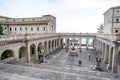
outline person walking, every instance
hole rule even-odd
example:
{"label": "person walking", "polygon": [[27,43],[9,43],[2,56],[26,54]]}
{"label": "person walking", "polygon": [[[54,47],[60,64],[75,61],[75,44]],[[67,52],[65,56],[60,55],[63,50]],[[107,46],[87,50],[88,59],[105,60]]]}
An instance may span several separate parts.
{"label": "person walking", "polygon": [[79,67],[80,67],[82,63],[82,61],[80,60],[78,61]]}

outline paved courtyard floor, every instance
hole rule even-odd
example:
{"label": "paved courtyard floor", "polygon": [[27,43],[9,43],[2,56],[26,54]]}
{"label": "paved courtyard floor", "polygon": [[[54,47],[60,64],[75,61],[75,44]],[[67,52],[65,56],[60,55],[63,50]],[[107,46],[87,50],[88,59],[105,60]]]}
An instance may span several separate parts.
{"label": "paved courtyard floor", "polygon": [[[67,49],[57,50],[55,52],[51,53],[52,54],[47,57],[49,58],[46,58],[46,64],[57,65],[65,65],[70,67],[71,66],[77,66],[78,67],[79,66],[78,61],[81,60],[82,62],[81,67],[94,68],[96,63],[95,58],[96,58],[96,54],[97,52],[93,49],[89,49],[87,50],[86,48],[82,49],[82,52],[79,51],[81,50],[76,48],[76,50],[78,54],[78,56],[72,56],[68,55],[70,54],[70,49],[68,49],[67,53],[66,50]],[[105,71],[106,65],[101,62],[101,67],[103,70],[104,71]],[[91,58],[89,60],[88,58],[88,54],[89,54]]]}

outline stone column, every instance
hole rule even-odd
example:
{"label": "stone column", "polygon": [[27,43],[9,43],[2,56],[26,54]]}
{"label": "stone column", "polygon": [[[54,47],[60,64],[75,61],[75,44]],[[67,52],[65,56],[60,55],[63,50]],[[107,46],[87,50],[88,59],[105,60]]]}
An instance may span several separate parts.
{"label": "stone column", "polygon": [[118,54],[118,47],[115,45],[113,52],[113,56],[112,63],[112,73],[117,73],[117,63],[118,61],[117,60],[118,56],[117,58]]}
{"label": "stone column", "polygon": [[49,54],[50,50],[49,52],[49,46],[47,41],[47,45],[46,49],[47,47],[46,51],[47,49],[46,53]]}
{"label": "stone column", "polygon": [[111,68],[112,64],[112,48],[110,46],[109,51],[109,56],[107,68],[109,70]]}
{"label": "stone column", "polygon": [[36,60],[38,60],[38,45],[36,44],[35,52]]}
{"label": "stone column", "polygon": [[30,57],[30,46],[29,46],[27,41],[26,47],[27,51],[26,49],[27,57],[27,62],[30,63],[31,62]]}
{"label": "stone column", "polygon": [[101,54],[101,58],[105,57],[103,56],[104,54],[103,44],[102,42],[101,52],[102,56]]}
{"label": "stone column", "polygon": [[52,41],[50,41],[50,52],[54,51],[52,49]]}
{"label": "stone column", "polygon": [[81,38],[79,38],[79,46],[81,49]]}
{"label": "stone column", "polygon": [[67,38],[65,38],[65,48],[67,48]]}
{"label": "stone column", "polygon": [[104,62],[103,60],[104,64],[107,60],[107,46],[105,45],[104,57]]}
{"label": "stone column", "polygon": [[89,38],[86,38],[86,49],[88,49],[89,45]]}
{"label": "stone column", "polygon": [[19,59],[19,48],[15,48],[14,51],[14,61],[20,60]]}

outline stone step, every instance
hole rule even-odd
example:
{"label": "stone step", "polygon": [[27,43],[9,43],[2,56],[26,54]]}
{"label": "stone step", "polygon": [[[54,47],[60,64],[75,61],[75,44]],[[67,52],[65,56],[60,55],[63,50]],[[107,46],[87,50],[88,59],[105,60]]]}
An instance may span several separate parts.
{"label": "stone step", "polygon": [[109,78],[101,77],[99,76],[89,75],[89,71],[87,75],[87,73],[83,75],[84,74],[80,74],[67,71],[69,72],[65,71],[61,72],[63,71],[58,71],[47,69],[34,68],[32,67],[22,66],[7,64],[1,64],[0,62],[0,70],[7,73],[13,74],[17,74],[22,76],[25,75],[23,76],[28,76],[34,78],[42,79],[47,80],[120,80],[120,79],[114,78],[115,77]]}
{"label": "stone step", "polygon": [[61,72],[73,73],[83,75],[89,75],[98,77],[111,78],[116,78],[120,79],[120,75],[110,73],[106,72],[104,72],[96,71],[91,68],[84,67],[80,67],[65,65],[55,65],[57,66],[53,65],[49,65],[44,63],[42,64],[26,64],[26,66],[40,69],[47,69]]}
{"label": "stone step", "polygon": [[27,76],[23,76],[16,74],[12,74],[4,72],[0,70],[0,80],[44,80],[42,79],[34,78]]}

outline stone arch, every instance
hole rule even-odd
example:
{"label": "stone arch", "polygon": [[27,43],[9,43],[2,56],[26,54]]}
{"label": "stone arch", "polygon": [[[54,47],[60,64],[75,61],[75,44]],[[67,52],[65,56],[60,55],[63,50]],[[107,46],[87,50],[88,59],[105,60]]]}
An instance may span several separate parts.
{"label": "stone arch", "polygon": [[90,38],[88,41],[88,46],[89,44],[90,48],[93,48],[93,38]]}
{"label": "stone arch", "polygon": [[81,41],[81,46],[82,48],[86,48],[86,38],[82,38]]}
{"label": "stone arch", "polygon": [[14,52],[13,51],[8,49],[9,50],[5,50],[1,55],[1,61],[6,63],[7,62],[13,61],[14,59]]}
{"label": "stone arch", "polygon": [[36,53],[35,50],[36,47],[35,44],[31,44],[30,47],[30,54],[31,56],[35,54]]}
{"label": "stone arch", "polygon": [[31,44],[30,47],[30,53],[31,61],[34,62],[36,61],[36,45],[35,44]]}
{"label": "stone arch", "polygon": [[19,59],[25,57],[26,55],[26,47],[23,46],[19,48]]}

